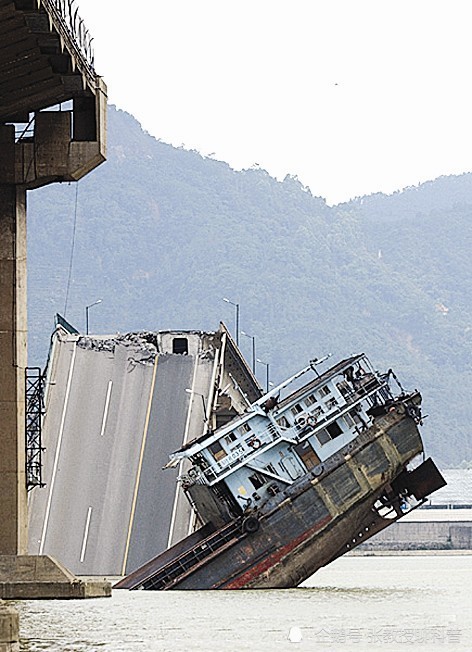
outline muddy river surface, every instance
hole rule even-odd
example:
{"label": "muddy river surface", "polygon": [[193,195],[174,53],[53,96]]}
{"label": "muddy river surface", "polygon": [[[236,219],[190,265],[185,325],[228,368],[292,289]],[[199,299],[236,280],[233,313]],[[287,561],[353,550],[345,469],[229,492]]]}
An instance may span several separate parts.
{"label": "muddy river surface", "polygon": [[472,651],[472,555],[438,555],[344,557],[318,572],[300,588],[288,590],[187,592],[114,591],[113,598],[87,601],[27,601],[14,603],[20,612],[22,641],[21,650],[31,652],[109,652],[274,651],[281,650],[385,652],[452,650],[459,652]]}

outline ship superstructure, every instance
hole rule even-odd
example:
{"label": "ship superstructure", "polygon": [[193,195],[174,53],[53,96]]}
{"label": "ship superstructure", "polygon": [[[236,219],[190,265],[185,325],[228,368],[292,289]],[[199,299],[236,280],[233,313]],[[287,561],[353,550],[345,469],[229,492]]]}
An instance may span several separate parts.
{"label": "ship superstructure", "polygon": [[[387,377],[376,374],[365,355],[358,355],[343,361],[282,400],[279,393],[311,370],[317,371],[316,362],[313,362],[252,405],[248,412],[214,433],[208,433],[202,439],[171,455],[171,462],[185,458],[193,464],[181,480],[185,489],[193,501],[197,512],[203,521],[211,520],[198,497],[200,493],[214,493],[222,496],[227,509],[221,509],[221,519],[246,512],[249,507],[258,508],[275,494],[287,487],[316,467],[318,473],[322,473],[322,463],[368,428],[374,415],[385,411],[393,400]],[[206,487],[203,491],[194,487]]]}

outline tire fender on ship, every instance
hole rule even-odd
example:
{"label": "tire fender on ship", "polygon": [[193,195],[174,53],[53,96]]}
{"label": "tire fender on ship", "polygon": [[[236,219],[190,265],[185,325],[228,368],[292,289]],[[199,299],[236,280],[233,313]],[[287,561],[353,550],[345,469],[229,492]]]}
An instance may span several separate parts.
{"label": "tire fender on ship", "polygon": [[242,523],[242,528],[243,532],[248,533],[254,533],[258,531],[260,526],[259,520],[256,516],[252,515],[245,518]]}
{"label": "tire fender on ship", "polygon": [[295,425],[300,428],[304,428],[307,424],[308,423],[308,419],[303,415],[299,415],[301,416],[296,417],[295,421]]}

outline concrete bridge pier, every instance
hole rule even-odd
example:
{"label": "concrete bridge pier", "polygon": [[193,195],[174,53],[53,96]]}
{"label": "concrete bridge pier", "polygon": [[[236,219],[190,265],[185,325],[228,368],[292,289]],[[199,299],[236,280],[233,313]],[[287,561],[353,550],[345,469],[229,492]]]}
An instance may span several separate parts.
{"label": "concrete bridge pier", "polygon": [[[50,556],[28,556],[27,503],[25,456],[25,374],[27,363],[26,231],[26,188],[22,185],[0,184],[0,424],[0,597],[16,599],[98,597],[112,593],[108,582],[87,582],[79,580]],[[11,612],[0,612],[0,632],[5,619],[11,618]],[[0,652],[4,642],[0,639]]]}
{"label": "concrete bridge pier", "polygon": [[[106,582],[88,582],[79,580],[50,556],[28,556],[27,501],[25,458],[25,373],[27,365],[27,326],[26,185],[19,183],[0,183],[0,441],[0,597],[13,599],[98,597],[111,594],[110,584]],[[13,125],[0,126],[0,179],[14,179],[14,169],[18,159],[14,152],[19,146],[14,140]],[[74,156],[71,162],[75,168],[85,162]],[[9,153],[13,170],[6,171]],[[59,149],[65,152],[64,146],[59,142]],[[59,121],[63,122],[64,118],[58,115]]]}
{"label": "concrete bridge pier", "polygon": [[25,465],[25,371],[27,364],[26,268],[26,191],[24,187],[10,184],[0,184],[0,359],[2,363],[0,369],[0,426],[2,433],[0,440],[0,518],[2,532],[0,539],[0,554],[23,555],[27,553],[27,507]]}

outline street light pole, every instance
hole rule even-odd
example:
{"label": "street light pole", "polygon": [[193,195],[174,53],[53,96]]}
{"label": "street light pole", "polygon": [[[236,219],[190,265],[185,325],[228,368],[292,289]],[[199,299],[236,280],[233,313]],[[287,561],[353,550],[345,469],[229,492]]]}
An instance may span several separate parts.
{"label": "street light pole", "polygon": [[236,303],[232,301],[227,298],[223,298],[223,301],[230,304],[234,306],[236,310],[236,343],[239,347],[239,303]]}
{"label": "street light pole", "polygon": [[269,369],[270,363],[267,363],[257,358],[257,362],[266,366],[266,394],[269,390],[269,382],[270,384],[269,377]]}
{"label": "street light pole", "polygon": [[255,374],[256,353],[255,337],[241,330],[241,334],[246,336],[247,337],[252,339],[252,369],[254,376]]}
{"label": "street light pole", "polygon": [[86,335],[90,334],[89,333],[89,309],[94,306],[101,303],[103,299],[99,299],[94,302],[94,303],[87,305],[85,309],[86,317]]}

